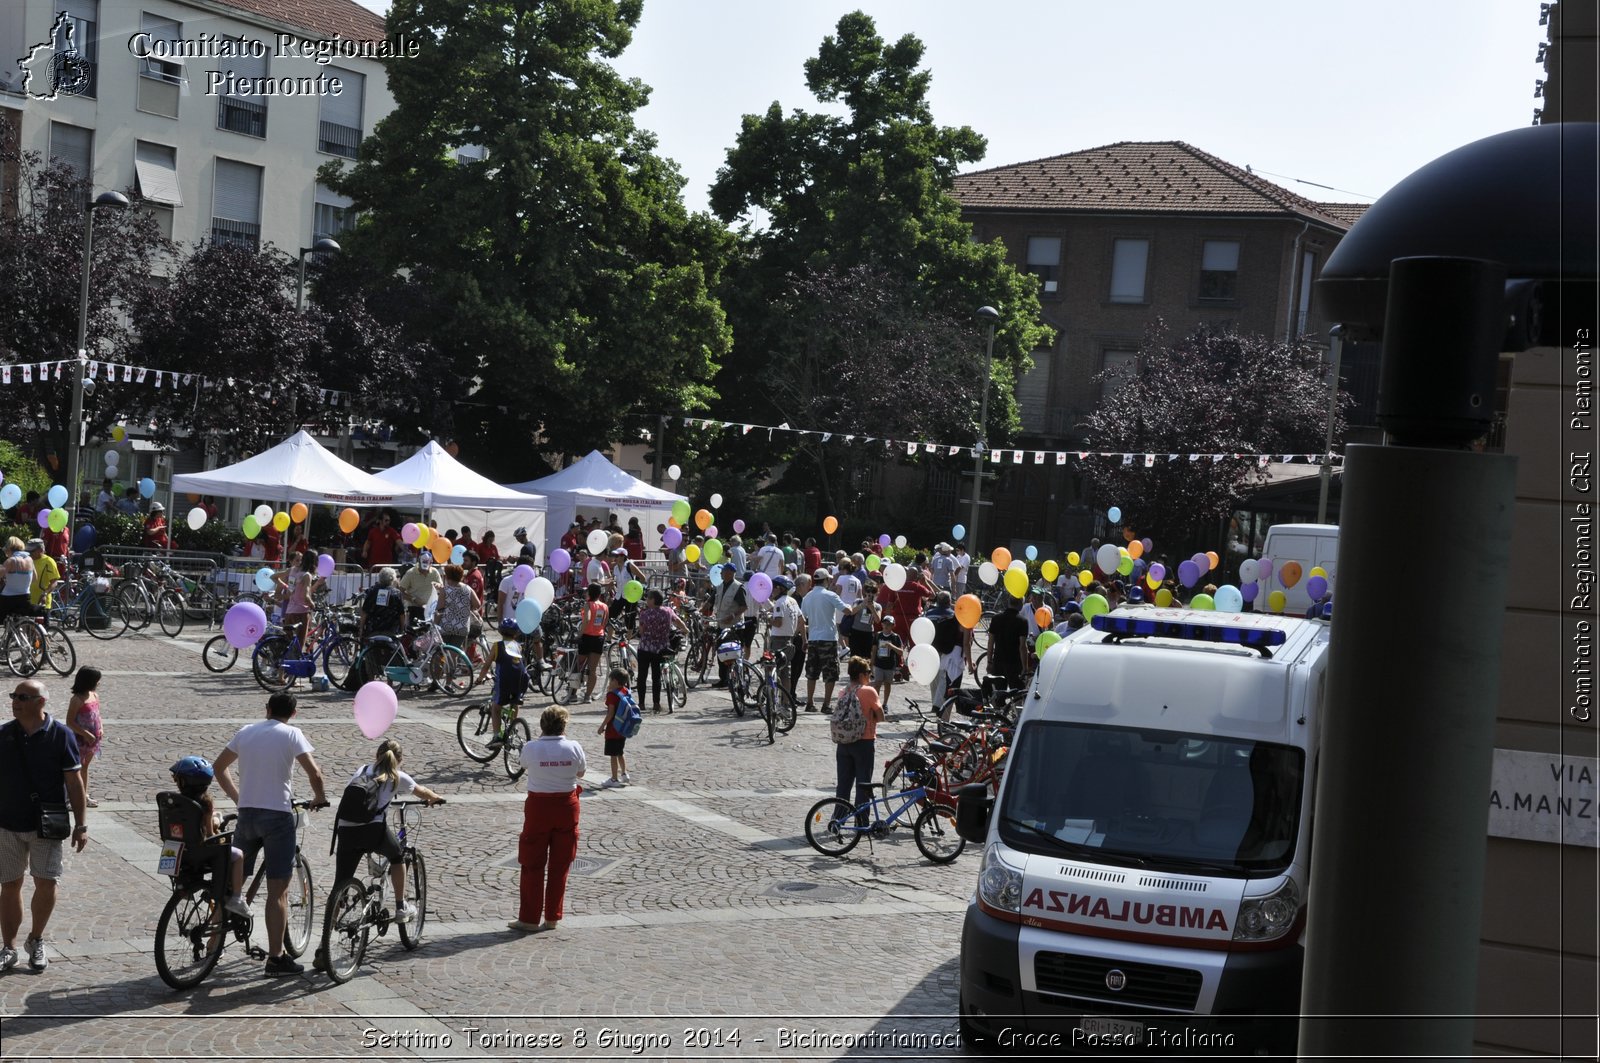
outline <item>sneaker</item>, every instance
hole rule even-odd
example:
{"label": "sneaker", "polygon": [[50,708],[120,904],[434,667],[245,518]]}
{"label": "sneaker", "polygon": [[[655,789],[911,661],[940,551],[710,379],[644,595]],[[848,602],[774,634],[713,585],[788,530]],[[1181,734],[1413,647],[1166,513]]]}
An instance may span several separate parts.
{"label": "sneaker", "polygon": [[86,798],[86,806],[90,808],[98,808],[99,804],[97,800],[92,798]]}
{"label": "sneaker", "polygon": [[292,958],[286,954],[276,957],[269,958],[265,965],[265,974],[269,976],[289,976],[303,974],[305,969]]}
{"label": "sneaker", "polygon": [[547,920],[538,928],[542,931],[548,932],[558,929],[559,924],[559,920]]}
{"label": "sneaker", "polygon": [[815,705],[808,702],[806,706],[804,711],[808,713],[815,713],[818,711]]}
{"label": "sneaker", "polygon": [[500,749],[504,744],[505,740],[503,736],[497,734],[486,743],[486,748],[492,751]]}
{"label": "sneaker", "polygon": [[605,780],[600,784],[602,788],[608,789],[622,787],[624,784],[620,779],[612,777]]}
{"label": "sneaker", "polygon": [[18,963],[18,954],[16,948],[9,946],[0,947],[0,972],[8,971]]}
{"label": "sneaker", "polygon": [[329,966],[327,953],[319,947],[315,953],[313,963],[313,968],[320,972],[329,972]]}
{"label": "sneaker", "polygon": [[541,924],[534,922],[526,922],[519,919],[508,922],[508,928],[514,930],[527,933],[536,932],[541,929]]}
{"label": "sneaker", "polygon": [[632,780],[630,774],[624,771],[620,777],[620,778],[623,785],[631,785]]}
{"label": "sneaker", "polygon": [[45,970],[48,962],[45,945],[41,938],[31,938],[26,940],[24,948],[28,955],[29,966],[33,971],[38,972]]}
{"label": "sneaker", "polygon": [[224,905],[225,910],[230,913],[241,916],[247,916],[249,912],[248,905],[241,895],[230,896],[225,902]]}
{"label": "sneaker", "polygon": [[414,922],[418,916],[418,911],[414,903],[408,902],[403,905],[398,914],[397,921],[403,924],[408,924]]}
{"label": "sneaker", "polygon": [[831,715],[833,710],[831,706],[824,706],[819,710],[820,714],[825,715]]}

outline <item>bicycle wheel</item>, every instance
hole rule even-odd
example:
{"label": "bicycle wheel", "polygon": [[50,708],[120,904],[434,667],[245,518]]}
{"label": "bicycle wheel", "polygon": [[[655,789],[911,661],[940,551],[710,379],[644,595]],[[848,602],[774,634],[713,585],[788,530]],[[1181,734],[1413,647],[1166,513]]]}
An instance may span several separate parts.
{"label": "bicycle wheel", "polygon": [[586,676],[581,658],[575,655],[568,655],[575,666],[561,669],[561,674],[558,678],[559,689],[555,695],[556,700],[564,704],[575,704],[582,695]]}
{"label": "bicycle wheel", "polygon": [[715,669],[715,657],[714,650],[709,641],[702,638],[696,645],[696,649],[692,650],[688,669],[686,675],[694,686],[705,684],[707,676]]}
{"label": "bicycle wheel", "polygon": [[513,782],[521,778],[525,769],[519,757],[522,747],[532,739],[527,721],[517,718],[506,727],[505,738],[501,751],[504,769],[509,779]]}
{"label": "bicycle wheel", "polygon": [[796,725],[798,712],[795,700],[781,683],[776,687],[775,698],[775,715],[774,726],[777,732],[785,734],[789,733]]}
{"label": "bicycle wheel", "polygon": [[775,743],[775,720],[776,712],[773,691],[765,688],[760,691],[755,702],[758,713],[766,725],[769,745]]}
{"label": "bicycle wheel", "polygon": [[162,593],[156,604],[156,618],[163,632],[170,637],[175,637],[180,634],[185,624],[186,612],[182,597],[172,590]]}
{"label": "bicycle wheel", "polygon": [[67,632],[59,626],[41,627],[43,639],[43,651],[46,664],[56,673],[63,676],[69,676],[76,666],[77,661],[75,648]]}
{"label": "bicycle wheel", "polygon": [[924,810],[915,821],[914,836],[918,848],[927,859],[936,864],[947,864],[955,860],[964,849],[965,841],[956,831],[956,814],[954,808],[944,804],[934,804]]}
{"label": "bicycle wheel", "polygon": [[226,935],[225,929],[213,923],[219,904],[207,895],[174,891],[166,903],[159,918],[156,934],[154,956],[158,973],[164,982],[174,989],[185,990],[199,984],[215,965],[220,956]]}
{"label": "bicycle wheel", "polygon": [[410,899],[416,908],[416,915],[412,922],[399,922],[399,934],[402,945],[407,951],[416,949],[421,943],[426,918],[427,880],[424,856],[419,852],[412,850],[407,853],[409,892]]}
{"label": "bicycle wheel", "polygon": [[806,817],[805,834],[808,843],[819,852],[831,856],[842,856],[855,847],[863,834],[850,825],[856,810],[847,801],[836,798],[824,798],[811,808]]}
{"label": "bicycle wheel", "polygon": [[631,644],[623,646],[613,643],[607,650],[607,671],[616,667],[620,667],[628,671],[630,676],[638,676],[638,661],[636,652]]}
{"label": "bicycle wheel", "polygon": [[316,903],[309,863],[303,855],[297,852],[295,866],[291,877],[287,900],[287,918],[284,942],[284,951],[292,957],[298,958],[309,945],[313,930]]}
{"label": "bicycle wheel", "polygon": [[681,667],[676,661],[671,661],[665,666],[664,674],[669,710],[682,709],[686,704],[688,689],[687,682]]}
{"label": "bicycle wheel", "polygon": [[123,582],[112,593],[121,605],[129,626],[135,630],[142,630],[154,616],[154,603],[140,585],[136,582]]}
{"label": "bicycle wheel", "polygon": [[37,671],[40,663],[37,656],[31,621],[19,617],[6,631],[4,652],[7,666],[14,675],[24,678],[31,676]]}
{"label": "bicycle wheel", "polygon": [[259,685],[270,693],[277,693],[288,689],[291,679],[284,669],[284,661],[290,652],[291,639],[284,635],[278,635],[259,640],[252,655],[252,672]]}
{"label": "bicycle wheel", "polygon": [[123,634],[129,628],[126,613],[120,600],[108,594],[90,593],[79,606],[79,622],[82,629],[88,632],[91,637],[100,640],[112,640]]}
{"label": "bicycle wheel", "polygon": [[456,735],[461,749],[469,759],[477,763],[486,763],[493,759],[498,750],[490,747],[488,743],[492,738],[492,714],[488,703],[467,705],[459,714],[456,727]]}
{"label": "bicycle wheel", "polygon": [[904,773],[904,760],[903,755],[897,755],[886,763],[882,777],[882,791],[885,796],[898,792],[901,788],[899,784]]}
{"label": "bicycle wheel", "polygon": [[336,887],[328,901],[323,924],[321,951],[326,961],[326,973],[337,983],[342,984],[349,981],[362,963],[371,927],[366,918],[368,905],[365,886],[356,878],[346,878]]}
{"label": "bicycle wheel", "polygon": [[473,685],[474,676],[471,664],[464,652],[455,646],[446,645],[437,648],[429,657],[427,671],[433,685],[440,689],[449,697],[462,697],[469,693]]}
{"label": "bicycle wheel", "polygon": [[322,670],[330,685],[337,689],[342,689],[355,662],[360,653],[360,646],[353,637],[346,635],[339,635],[325,647],[322,657]]}
{"label": "bicycle wheel", "polygon": [[229,643],[226,635],[216,635],[206,643],[202,653],[202,660],[205,667],[213,673],[220,673],[229,670],[238,659],[238,650]]}

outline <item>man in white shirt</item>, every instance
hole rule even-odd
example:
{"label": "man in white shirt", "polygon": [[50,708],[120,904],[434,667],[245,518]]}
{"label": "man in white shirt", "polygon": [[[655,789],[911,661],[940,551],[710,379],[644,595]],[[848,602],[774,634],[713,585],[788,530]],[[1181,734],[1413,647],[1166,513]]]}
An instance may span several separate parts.
{"label": "man in white shirt", "polygon": [[862,564],[853,558],[846,558],[839,563],[839,573],[834,582],[833,589],[846,608],[846,614],[839,624],[839,636],[841,647],[847,645],[848,636],[854,625],[854,617],[850,613],[863,598],[863,589],[858,573]]}
{"label": "man in white shirt", "polygon": [[[302,974],[305,969],[282,951],[287,919],[287,896],[295,861],[297,839],[293,809],[292,765],[299,762],[312,786],[314,807],[327,806],[322,775],[312,755],[313,748],[301,730],[288,722],[296,713],[296,696],[285,692],[272,695],[266,704],[267,719],[239,730],[214,762],[215,779],[239,809],[233,844],[245,853],[247,877],[252,871],[257,850],[263,849],[268,891],[265,914],[269,954],[265,972],[271,976]],[[238,761],[242,780],[236,784],[229,769]]]}
{"label": "man in white shirt", "polygon": [[768,534],[765,542],[755,554],[754,569],[775,578],[783,574],[784,564],[783,551],[778,547],[775,535]]}
{"label": "man in white shirt", "polygon": [[952,575],[952,581],[951,592],[954,597],[958,597],[966,593],[970,563],[970,557],[964,544],[957,544],[954,549],[953,559],[955,566]]}
{"label": "man in white shirt", "polygon": [[807,632],[806,674],[807,678],[807,712],[817,712],[813,699],[816,680],[820,675],[825,682],[823,713],[831,712],[831,695],[838,678],[838,624],[846,609],[841,597],[829,589],[830,576],[826,569],[819,568],[813,574],[813,585],[800,603]]}
{"label": "man in white shirt", "polygon": [[950,544],[942,542],[936,546],[934,555],[927,566],[934,589],[949,591],[953,589],[952,582],[957,567]]}

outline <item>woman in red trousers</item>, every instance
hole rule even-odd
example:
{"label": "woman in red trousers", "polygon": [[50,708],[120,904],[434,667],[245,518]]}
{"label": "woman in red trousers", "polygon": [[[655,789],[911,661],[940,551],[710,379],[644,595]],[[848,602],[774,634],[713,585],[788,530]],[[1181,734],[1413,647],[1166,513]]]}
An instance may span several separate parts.
{"label": "woman in red trousers", "polygon": [[527,785],[523,828],[519,839],[520,901],[519,917],[508,924],[511,929],[526,932],[555,930],[562,918],[564,897],[568,875],[577,851],[580,788],[577,781],[584,775],[586,763],[582,746],[564,735],[569,717],[567,710],[552,706],[540,716],[541,737],[524,745],[519,753]]}

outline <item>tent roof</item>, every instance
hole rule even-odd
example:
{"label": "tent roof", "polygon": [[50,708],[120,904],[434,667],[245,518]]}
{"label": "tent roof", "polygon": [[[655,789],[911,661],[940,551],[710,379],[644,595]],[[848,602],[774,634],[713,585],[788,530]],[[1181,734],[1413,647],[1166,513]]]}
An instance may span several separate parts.
{"label": "tent roof", "polygon": [[543,478],[510,486],[518,491],[550,495],[568,495],[593,502],[638,507],[666,507],[685,497],[655,487],[621,470],[596,449],[566,468]]}
{"label": "tent roof", "polygon": [[393,485],[395,489],[422,492],[424,507],[431,508],[546,510],[547,504],[545,497],[497,484],[461,463],[435,441],[431,441],[411,457],[387,470],[375,474],[376,478]]}
{"label": "tent roof", "polygon": [[174,475],[172,482],[173,491],[241,498],[342,503],[354,506],[421,505],[422,492],[380,479],[342,460],[301,430],[275,447],[229,466],[204,472]]}

